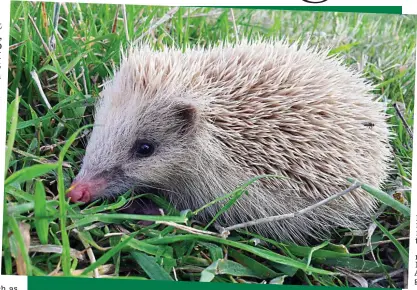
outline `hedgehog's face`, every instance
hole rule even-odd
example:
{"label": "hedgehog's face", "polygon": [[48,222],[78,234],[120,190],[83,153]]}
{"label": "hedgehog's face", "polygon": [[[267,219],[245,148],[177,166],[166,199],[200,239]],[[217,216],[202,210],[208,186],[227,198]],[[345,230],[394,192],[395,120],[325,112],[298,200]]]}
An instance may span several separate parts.
{"label": "hedgehog's face", "polygon": [[162,189],[170,183],[174,183],[181,175],[178,165],[184,162],[190,163],[190,158],[196,150],[191,147],[197,130],[197,110],[194,105],[178,101],[165,99],[159,102],[151,101],[147,103],[135,104],[126,102],[125,105],[108,103],[104,102],[99,105],[96,115],[95,125],[89,141],[81,170],[73,183],[68,194],[72,201],[89,202],[99,198],[113,197],[133,188],[138,191]]}

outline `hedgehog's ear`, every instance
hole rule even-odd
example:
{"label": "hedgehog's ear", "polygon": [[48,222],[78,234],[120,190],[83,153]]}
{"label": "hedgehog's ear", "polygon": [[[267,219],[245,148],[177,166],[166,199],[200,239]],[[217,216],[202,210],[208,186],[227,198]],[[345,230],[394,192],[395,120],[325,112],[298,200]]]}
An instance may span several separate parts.
{"label": "hedgehog's ear", "polygon": [[175,117],[177,120],[175,127],[176,131],[183,135],[190,133],[195,129],[197,123],[198,113],[197,109],[193,104],[185,103],[180,103],[175,105],[174,110]]}

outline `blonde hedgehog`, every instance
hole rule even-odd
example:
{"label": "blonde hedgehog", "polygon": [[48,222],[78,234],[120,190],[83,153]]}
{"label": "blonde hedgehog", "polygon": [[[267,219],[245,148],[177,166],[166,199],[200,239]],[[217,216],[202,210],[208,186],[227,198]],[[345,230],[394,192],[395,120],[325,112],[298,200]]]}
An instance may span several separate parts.
{"label": "blonde hedgehog", "polygon": [[[387,176],[390,155],[389,132],[384,104],[377,101],[372,93],[373,87],[357,73],[345,67],[338,58],[328,56],[328,52],[310,48],[306,45],[262,41],[208,48],[189,48],[184,51],[166,48],[161,51],[153,51],[148,47],[130,49],[123,57],[120,68],[105,85],[96,108],[95,123],[81,168],[68,194],[72,202],[90,202],[99,198],[110,198],[134,188],[136,192],[151,192],[165,197],[179,210],[196,209],[230,192],[249,180],[260,175],[278,175],[286,178],[261,179],[248,187],[248,194],[243,196],[217,220],[219,226],[228,226],[260,218],[295,212],[348,188],[346,178],[351,177],[379,188]],[[367,224],[376,204],[375,199],[360,188],[352,192],[304,215],[295,218],[253,226],[249,230],[281,240],[301,243],[328,238],[335,227],[361,229]],[[135,204],[128,212],[135,213],[158,213],[156,206],[148,202]],[[205,223],[218,212],[222,204],[216,204],[208,208],[198,216]]]}

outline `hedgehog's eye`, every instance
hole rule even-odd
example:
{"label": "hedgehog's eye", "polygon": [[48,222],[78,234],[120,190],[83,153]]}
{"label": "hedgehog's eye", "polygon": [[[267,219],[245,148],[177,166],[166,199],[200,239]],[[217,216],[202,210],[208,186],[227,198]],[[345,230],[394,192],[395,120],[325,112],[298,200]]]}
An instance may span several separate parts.
{"label": "hedgehog's eye", "polygon": [[134,145],[132,150],[137,157],[147,157],[151,156],[154,152],[155,150],[155,146],[151,141],[145,140],[137,140]]}

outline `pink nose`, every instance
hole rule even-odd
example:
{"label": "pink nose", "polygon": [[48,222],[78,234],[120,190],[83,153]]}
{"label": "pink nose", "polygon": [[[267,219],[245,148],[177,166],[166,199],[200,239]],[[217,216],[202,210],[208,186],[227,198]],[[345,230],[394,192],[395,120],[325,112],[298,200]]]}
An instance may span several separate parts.
{"label": "pink nose", "polygon": [[67,193],[67,197],[69,197],[71,202],[82,202],[87,203],[95,199],[102,193],[105,188],[107,184],[106,180],[102,178],[97,179],[77,180],[73,182]]}
{"label": "pink nose", "polygon": [[92,192],[92,188],[90,184],[88,183],[73,183],[73,184],[70,188],[68,194],[67,192],[67,197],[69,197],[71,202],[88,202],[91,200]]}

